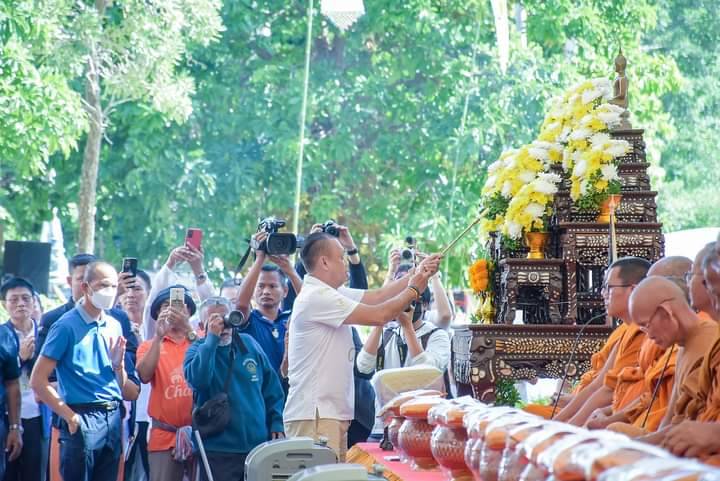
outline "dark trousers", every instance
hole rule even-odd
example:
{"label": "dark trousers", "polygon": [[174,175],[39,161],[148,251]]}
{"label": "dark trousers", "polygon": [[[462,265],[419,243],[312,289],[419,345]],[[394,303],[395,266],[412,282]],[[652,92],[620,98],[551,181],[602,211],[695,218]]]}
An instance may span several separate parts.
{"label": "dark trousers", "polygon": [[75,409],[75,412],[79,414],[81,418],[80,428],[73,434],[69,433],[67,425],[63,420],[60,430],[60,472],[64,481],[112,481],[117,479],[121,452],[121,412],[119,408],[108,411],[104,409],[92,408]]}
{"label": "dark trousers", "polygon": [[357,420],[353,420],[350,425],[348,432],[348,448],[349,448],[358,443],[363,442],[367,440],[371,433],[371,429],[369,429],[364,426],[359,422]]}
{"label": "dark trousers", "polygon": [[[207,456],[214,480],[215,481],[244,481],[244,467],[247,454],[215,452],[206,452]],[[198,468],[201,474],[200,481],[209,481],[202,460],[199,460],[199,464]]]}
{"label": "dark trousers", "polygon": [[130,481],[145,480],[149,479],[149,471],[150,473],[148,454],[147,437],[149,426],[149,422],[145,421],[140,421],[136,423],[137,434],[132,445],[131,451],[126,457],[124,472],[124,481]]}
{"label": "dark trousers", "polygon": [[22,419],[22,424],[24,431],[22,438],[23,440],[23,448],[20,457],[11,462],[8,460],[6,469],[4,481],[44,481],[47,473],[42,470],[47,468],[47,461],[49,454],[49,439],[43,438],[43,425],[41,416],[29,419]]}
{"label": "dark trousers", "polygon": [[[8,424],[7,422],[7,418],[4,414],[0,414],[0,447],[5,447],[8,432],[7,429]],[[0,479],[4,479],[5,474],[6,470],[6,455],[0,455]],[[2,412],[4,413],[5,407],[3,404],[2,408]]]}

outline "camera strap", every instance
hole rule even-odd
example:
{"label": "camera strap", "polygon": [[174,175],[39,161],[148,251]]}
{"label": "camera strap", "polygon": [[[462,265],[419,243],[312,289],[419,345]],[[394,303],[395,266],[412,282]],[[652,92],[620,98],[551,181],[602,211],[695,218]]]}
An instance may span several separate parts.
{"label": "camera strap", "polygon": [[238,264],[235,271],[235,279],[239,276],[242,269],[246,263],[252,250],[252,247],[249,240],[248,242],[248,247]]}

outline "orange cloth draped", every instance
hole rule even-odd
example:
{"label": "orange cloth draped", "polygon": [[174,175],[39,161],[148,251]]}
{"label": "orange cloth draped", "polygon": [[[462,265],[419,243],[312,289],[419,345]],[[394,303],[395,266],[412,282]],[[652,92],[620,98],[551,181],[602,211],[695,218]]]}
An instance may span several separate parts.
{"label": "orange cloth draped", "polygon": [[[628,328],[628,324],[622,323],[611,333],[603,347],[596,353],[592,355],[590,363],[590,369],[583,374],[578,383],[573,389],[572,394],[576,394],[586,387],[596,378],[607,362],[610,355],[616,344],[622,339]],[[522,409],[527,412],[547,419],[551,419],[553,408],[552,404],[548,406],[539,404],[528,404]],[[559,412],[563,406],[559,405],[557,411]]]}
{"label": "orange cloth draped", "polygon": [[[706,315],[700,315],[701,322],[694,328],[690,332],[684,346],[678,354],[676,381],[675,386],[676,395],[673,410],[673,424],[686,420],[699,420],[699,416],[705,411],[708,401],[709,389],[703,390],[703,387],[707,388],[707,384],[717,384],[717,379],[710,381],[701,381],[704,377],[702,370],[702,366],[711,364],[712,360],[707,358],[713,346],[717,352],[718,336],[718,325]],[[715,365],[711,371],[717,370],[719,366],[716,355]]]}
{"label": "orange cloth draped", "polygon": [[720,329],[718,330],[718,336],[703,360],[699,373],[698,390],[699,394],[704,397],[705,404],[698,418],[699,421],[708,422],[720,422]]}
{"label": "orange cloth draped", "polygon": [[[674,346],[671,354],[670,349],[664,350],[648,370],[643,380],[643,391],[637,404],[642,407],[630,415],[633,426],[653,432],[657,430],[666,413],[670,403],[675,377],[678,347]],[[653,401],[652,397],[657,387],[657,394]],[[647,409],[652,401],[649,415],[647,415]],[[656,385],[661,382],[660,387]]]}
{"label": "orange cloth draped", "polygon": [[645,375],[651,368],[657,360],[665,351],[646,336],[641,345],[637,365],[626,367],[620,371],[614,393],[612,407],[614,412],[618,412],[627,406],[641,395],[645,389]]}
{"label": "orange cloth draped", "polygon": [[621,372],[625,369],[637,366],[641,347],[643,342],[646,338],[646,334],[635,325],[627,325],[626,332],[618,344],[617,351],[613,366],[607,372],[603,381],[605,386],[614,391],[617,387]]}
{"label": "orange cloth draped", "polygon": [[624,323],[618,326],[610,335],[608,339],[601,349],[591,357],[591,368],[583,374],[573,391],[574,395],[586,387],[596,378],[607,362],[612,351],[615,346],[624,336],[629,326]]}
{"label": "orange cloth draped", "polygon": [[[551,419],[553,409],[553,405],[528,404],[523,407],[523,410],[531,414],[542,417],[546,419]],[[557,411],[558,412],[562,411],[562,406],[558,406]]]}

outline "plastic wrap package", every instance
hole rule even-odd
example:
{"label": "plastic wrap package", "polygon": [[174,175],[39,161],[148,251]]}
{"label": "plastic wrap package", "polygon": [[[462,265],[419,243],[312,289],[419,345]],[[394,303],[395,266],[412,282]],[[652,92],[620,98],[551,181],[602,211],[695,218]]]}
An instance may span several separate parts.
{"label": "plastic wrap package", "polygon": [[423,470],[435,468],[437,464],[432,455],[431,442],[433,427],[427,421],[429,410],[433,407],[449,401],[439,397],[421,397],[406,402],[400,406],[400,413],[405,419],[400,429],[398,438],[400,448],[410,462],[413,470]]}
{"label": "plastic wrap package", "polygon": [[522,481],[545,481],[549,475],[549,471],[537,463],[538,456],[546,450],[565,437],[579,433],[581,429],[568,424],[555,422],[551,421],[544,425],[544,429],[531,435],[517,447],[522,451],[528,462],[519,479]]}
{"label": "plastic wrap package", "polygon": [[672,456],[668,451],[641,442],[631,441],[625,446],[609,449],[607,453],[599,456],[595,458],[586,473],[586,479],[596,481],[603,472],[613,467],[631,464],[644,459],[653,459],[654,462],[659,458],[668,458]]}
{"label": "plastic wrap package", "polygon": [[488,407],[486,408],[476,408],[464,416],[463,422],[469,439],[466,443],[464,456],[466,465],[470,470],[475,480],[480,481],[479,464],[483,441],[484,430],[488,423],[497,418],[506,414],[520,411],[510,407]]}
{"label": "plastic wrap package", "polygon": [[608,469],[599,476],[598,481],[720,481],[720,470],[710,468],[709,466],[695,461],[674,457],[654,458],[645,459],[629,464]]}
{"label": "plastic wrap package", "polygon": [[538,423],[540,418],[522,411],[518,413],[512,413],[501,417],[489,423],[485,430],[484,443],[481,453],[479,467],[480,477],[485,481],[498,481],[500,464],[510,430],[516,427],[525,426],[529,424]]}
{"label": "plastic wrap package", "polygon": [[448,480],[457,481],[472,481],[472,475],[465,463],[464,456],[464,451],[467,438],[467,434],[463,424],[463,416],[481,404],[472,397],[462,397],[438,405],[431,408],[428,414],[428,423],[434,426],[431,438],[431,449],[433,457],[438,464]]}
{"label": "plastic wrap package", "polygon": [[531,423],[514,427],[509,431],[498,472],[498,481],[517,481],[529,460],[525,457],[523,450],[518,448],[519,444],[521,443],[534,433],[542,430],[546,424],[552,421],[540,419]]}
{"label": "plastic wrap package", "polygon": [[623,435],[612,432],[604,431],[590,431],[582,430],[576,434],[568,436],[559,441],[538,456],[537,464],[550,472],[557,481],[581,481],[585,479],[586,474],[584,468],[570,463],[570,458],[576,449],[584,444],[597,442],[598,440],[618,443],[621,444],[628,442],[630,439]]}
{"label": "plastic wrap package", "polygon": [[[434,367],[425,365],[391,369],[385,369],[378,372],[372,377],[371,382],[376,394],[376,398],[379,405],[383,406],[399,395],[419,390],[433,390],[439,392],[444,392],[444,385],[443,372]],[[379,415],[382,415],[382,409]]]}

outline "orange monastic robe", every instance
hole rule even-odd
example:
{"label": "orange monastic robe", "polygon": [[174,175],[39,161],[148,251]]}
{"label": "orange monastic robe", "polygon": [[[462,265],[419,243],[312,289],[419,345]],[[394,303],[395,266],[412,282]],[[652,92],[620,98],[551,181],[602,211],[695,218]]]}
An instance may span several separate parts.
{"label": "orange monastic robe", "polygon": [[[576,394],[586,387],[596,378],[607,362],[610,355],[614,347],[624,336],[628,328],[627,324],[623,323],[618,326],[610,335],[601,349],[591,357],[591,368],[583,374],[578,383],[573,390],[573,394]],[[527,412],[549,419],[552,415],[553,405],[548,406],[537,404],[528,404],[523,409]],[[559,406],[558,411],[562,408]]]}
{"label": "orange monastic robe", "polygon": [[638,366],[640,352],[643,342],[646,338],[645,333],[639,329],[639,327],[633,324],[627,326],[626,331],[618,345],[617,351],[613,366],[608,370],[603,381],[605,386],[614,391],[617,387],[620,381],[621,374],[627,368],[633,368]]}
{"label": "orange monastic robe", "polygon": [[639,398],[645,389],[645,375],[662,355],[665,351],[661,348],[650,339],[646,337],[641,344],[637,365],[624,368],[619,374],[614,393],[612,407],[614,412],[618,412],[626,407],[632,402]]}
{"label": "orange monastic robe", "polygon": [[[709,394],[702,394],[701,380],[703,377],[702,368],[712,347],[717,347],[718,326],[708,315],[700,315],[701,321],[689,334],[685,344],[678,354],[678,363],[675,387],[675,396],[672,422],[676,423],[685,420],[698,420],[705,409]],[[705,380],[702,384],[707,385],[709,381]],[[713,369],[718,368],[717,362]],[[717,385],[717,380],[712,382]]]}

